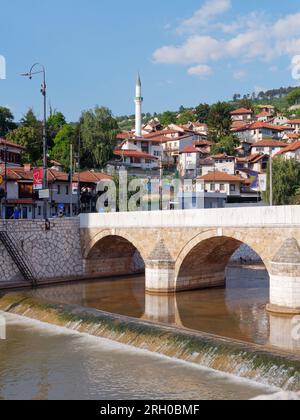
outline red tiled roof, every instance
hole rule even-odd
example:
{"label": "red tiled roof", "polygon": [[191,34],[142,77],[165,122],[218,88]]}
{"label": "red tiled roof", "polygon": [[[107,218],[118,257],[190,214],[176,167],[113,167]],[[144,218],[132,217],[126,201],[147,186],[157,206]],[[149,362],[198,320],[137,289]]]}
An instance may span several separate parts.
{"label": "red tiled roof", "polygon": [[128,138],[132,138],[134,134],[131,132],[123,132],[118,134],[117,135],[117,139],[119,139],[123,140]]}
{"label": "red tiled roof", "polygon": [[198,153],[200,152],[196,147],[192,146],[188,146],[184,148],[180,153],[181,154],[194,153]]}
{"label": "red tiled roof", "polygon": [[25,150],[25,147],[16,143],[3,139],[0,138],[0,145],[9,146],[22,150]]}
{"label": "red tiled roof", "polygon": [[178,130],[162,130],[160,131],[154,132],[146,135],[143,137],[149,139],[149,138],[165,136],[172,134],[177,134],[181,132]]}
{"label": "red tiled roof", "polygon": [[219,153],[221,154],[218,154],[210,157],[213,159],[234,159],[236,158],[232,156],[228,156],[228,155],[224,153]]}
{"label": "red tiled roof", "polygon": [[263,117],[273,117],[273,114],[272,114],[268,112],[264,111],[255,116],[258,118]]}
{"label": "red tiled roof", "polygon": [[288,128],[286,127],[274,125],[268,123],[257,121],[256,122],[237,128],[236,128],[232,130],[237,132],[241,131],[254,130],[263,128],[267,128],[267,129],[281,132]]}
{"label": "red tiled roof", "polygon": [[277,140],[269,139],[264,139],[252,145],[251,148],[258,147],[279,147],[284,148],[286,147],[286,143],[281,142]]}
{"label": "red tiled roof", "polygon": [[293,143],[287,146],[276,154],[276,156],[278,155],[282,155],[286,153],[295,151],[299,149],[300,149],[300,141]]}
{"label": "red tiled roof", "polygon": [[253,111],[242,107],[243,108],[240,108],[236,110],[231,112],[230,114],[233,115],[238,115],[249,114],[253,114]]}
{"label": "red tiled roof", "polygon": [[220,172],[216,171],[217,172],[210,172],[207,174],[198,178],[200,180],[202,180],[210,182],[243,182],[243,180],[241,177],[233,175],[230,175],[224,172]]}
{"label": "red tiled roof", "polygon": [[292,120],[288,120],[288,124],[300,124],[300,119],[290,119]]}
{"label": "red tiled roof", "polygon": [[141,151],[135,150],[122,150],[118,149],[114,151],[114,155],[119,156],[129,157],[145,159],[153,160],[157,160],[159,158],[152,155],[145,153]]}

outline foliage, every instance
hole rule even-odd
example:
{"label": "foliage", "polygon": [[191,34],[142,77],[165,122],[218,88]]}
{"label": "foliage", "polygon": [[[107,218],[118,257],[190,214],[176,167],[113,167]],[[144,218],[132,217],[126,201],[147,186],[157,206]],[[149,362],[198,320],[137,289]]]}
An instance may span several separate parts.
{"label": "foliage", "polygon": [[88,168],[101,168],[112,158],[114,149],[116,145],[116,136],[119,131],[116,119],[112,116],[112,112],[108,108],[102,107],[97,107],[93,110],[84,111],[81,116],[80,123],[81,142],[82,146],[81,155],[82,156],[81,163],[82,166]]}
{"label": "foliage", "polygon": [[208,117],[208,124],[212,138],[217,142],[221,139],[231,134],[230,130],[232,122],[230,113],[232,112],[234,108],[226,102],[218,102],[210,108],[210,111]]}
{"label": "foliage", "polygon": [[66,171],[68,171],[70,167],[70,146],[71,144],[75,145],[77,137],[76,129],[73,125],[69,124],[65,124],[59,131],[56,136],[54,140],[54,144],[50,154],[50,158],[61,163]]}
{"label": "foliage", "polygon": [[236,147],[240,144],[237,138],[233,135],[229,135],[224,137],[220,140],[220,141],[212,146],[212,153],[215,154],[224,153],[228,155],[229,156],[233,156],[236,154],[235,151]]}
{"label": "foliage", "polygon": [[210,110],[210,106],[209,105],[205,103],[206,104],[199,104],[196,108],[196,115],[197,121],[201,122],[202,123],[207,123]]}
{"label": "foliage", "polygon": [[196,116],[190,111],[185,111],[181,113],[177,120],[177,123],[181,125],[184,125],[189,123],[190,122],[195,122],[196,120]]}
{"label": "foliage", "polygon": [[55,111],[53,112],[52,113],[52,109],[49,117],[47,121],[47,136],[48,144],[50,148],[54,145],[53,144],[55,138],[58,133],[66,123],[66,120],[64,115],[60,112]]}
{"label": "foliage", "polygon": [[15,130],[11,132],[7,135],[7,139],[11,141],[21,145],[25,147],[25,151],[22,155],[22,163],[30,163],[34,165],[40,165],[42,158],[42,144],[41,140],[38,140],[36,131],[33,127],[21,126]]}
{"label": "foliage", "polygon": [[[285,205],[289,204],[291,200],[295,195],[299,188],[300,182],[300,163],[293,159],[286,159],[283,157],[277,157],[273,159],[273,205]],[[270,191],[270,162],[268,168],[268,173],[267,192],[263,195],[265,201],[269,203]]]}
{"label": "foliage", "polygon": [[0,138],[5,138],[8,132],[16,128],[16,124],[12,121],[14,121],[14,117],[12,113],[8,108],[4,107],[0,107]]}
{"label": "foliage", "polygon": [[175,124],[177,121],[176,117],[176,113],[169,111],[167,111],[162,114],[159,115],[159,120],[160,122],[163,126],[167,126],[171,124]]}
{"label": "foliage", "polygon": [[288,104],[291,106],[300,104],[300,88],[293,90],[292,92],[288,94],[287,99]]}

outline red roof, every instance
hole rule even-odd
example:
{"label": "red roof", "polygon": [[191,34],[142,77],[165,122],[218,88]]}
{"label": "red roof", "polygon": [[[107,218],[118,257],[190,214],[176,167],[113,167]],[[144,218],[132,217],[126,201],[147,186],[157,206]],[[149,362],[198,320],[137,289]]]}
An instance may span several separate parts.
{"label": "red roof", "polygon": [[269,139],[264,139],[252,145],[251,148],[258,147],[279,147],[284,148],[287,146],[286,143],[281,142],[277,140]]}
{"label": "red roof", "polygon": [[273,114],[272,114],[268,112],[264,111],[255,116],[258,118],[263,117],[273,117]]}
{"label": "red roof", "polygon": [[240,132],[240,131],[244,131],[260,129],[265,128],[270,130],[277,131],[281,132],[288,128],[286,127],[269,124],[264,122],[256,121],[256,122],[240,127],[234,129],[233,131]]}
{"label": "red roof", "polygon": [[296,142],[291,144],[287,146],[276,154],[276,156],[278,155],[282,155],[286,153],[295,151],[299,149],[300,149],[300,141],[298,141]]}
{"label": "red roof", "polygon": [[228,174],[224,172],[214,171],[215,172],[210,172],[207,174],[198,178],[200,180],[202,180],[210,182],[243,182],[243,180],[241,177],[233,175]]}
{"label": "red roof", "polygon": [[148,134],[143,137],[147,139],[151,138],[165,136],[172,134],[177,134],[181,132],[178,130],[162,130],[160,131],[155,132]]}
{"label": "red roof", "polygon": [[300,124],[300,119],[292,119],[288,121],[288,124]]}
{"label": "red roof", "polygon": [[181,154],[194,153],[198,153],[200,152],[199,149],[195,148],[197,147],[192,146],[188,146],[184,148],[180,153]]}
{"label": "red roof", "polygon": [[210,157],[213,159],[235,159],[235,157],[231,156],[229,156],[225,153],[221,153],[213,156]]}
{"label": "red roof", "polygon": [[131,132],[123,132],[118,134],[117,135],[117,139],[119,139],[123,140],[128,138],[132,138],[134,134]]}
{"label": "red roof", "polygon": [[253,111],[245,108],[240,108],[236,110],[231,112],[230,114],[233,115],[238,115],[253,114]]}
{"label": "red roof", "polygon": [[22,150],[25,150],[25,147],[16,143],[3,139],[0,138],[0,145],[9,146]]}
{"label": "red roof", "polygon": [[124,150],[118,149],[114,151],[114,155],[119,156],[129,157],[145,159],[153,160],[157,160],[159,158],[152,155],[145,153],[141,151],[135,150]]}

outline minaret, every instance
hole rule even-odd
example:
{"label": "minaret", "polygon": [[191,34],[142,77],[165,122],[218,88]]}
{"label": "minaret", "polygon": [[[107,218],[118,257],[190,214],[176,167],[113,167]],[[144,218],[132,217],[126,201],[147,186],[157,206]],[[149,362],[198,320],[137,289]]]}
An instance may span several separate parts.
{"label": "minaret", "polygon": [[136,85],[136,92],[135,103],[136,107],[135,114],[135,135],[139,137],[143,136],[142,135],[142,104],[143,100],[141,90],[141,84],[140,75],[138,74]]}

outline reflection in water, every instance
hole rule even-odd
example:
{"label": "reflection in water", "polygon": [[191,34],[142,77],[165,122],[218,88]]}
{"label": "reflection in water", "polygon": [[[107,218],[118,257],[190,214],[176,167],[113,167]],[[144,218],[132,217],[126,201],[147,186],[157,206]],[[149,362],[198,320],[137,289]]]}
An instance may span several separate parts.
{"label": "reflection in water", "polygon": [[105,340],[72,333],[56,327],[52,327],[15,317],[7,316],[8,323],[7,340],[0,341],[0,399],[14,400],[18,399],[93,400],[166,399],[172,400],[233,399],[248,399],[272,391],[256,384],[237,379],[208,370],[201,369],[191,365],[133,349]]}
{"label": "reflection in water", "polygon": [[153,321],[174,324],[187,328],[230,338],[263,345],[269,345],[288,350],[300,349],[300,340],[295,343],[291,336],[291,327],[284,327],[285,319],[276,318],[276,323],[266,310],[266,306],[269,300],[269,279],[267,271],[261,266],[248,268],[236,266],[227,269],[227,288],[223,288],[183,292],[175,295],[167,296],[145,295],[145,281],[144,276],[138,276],[115,279],[107,279],[70,285],[49,287],[30,292],[31,294],[58,302],[76,304],[96,308],[104,311],[146,319]]}

